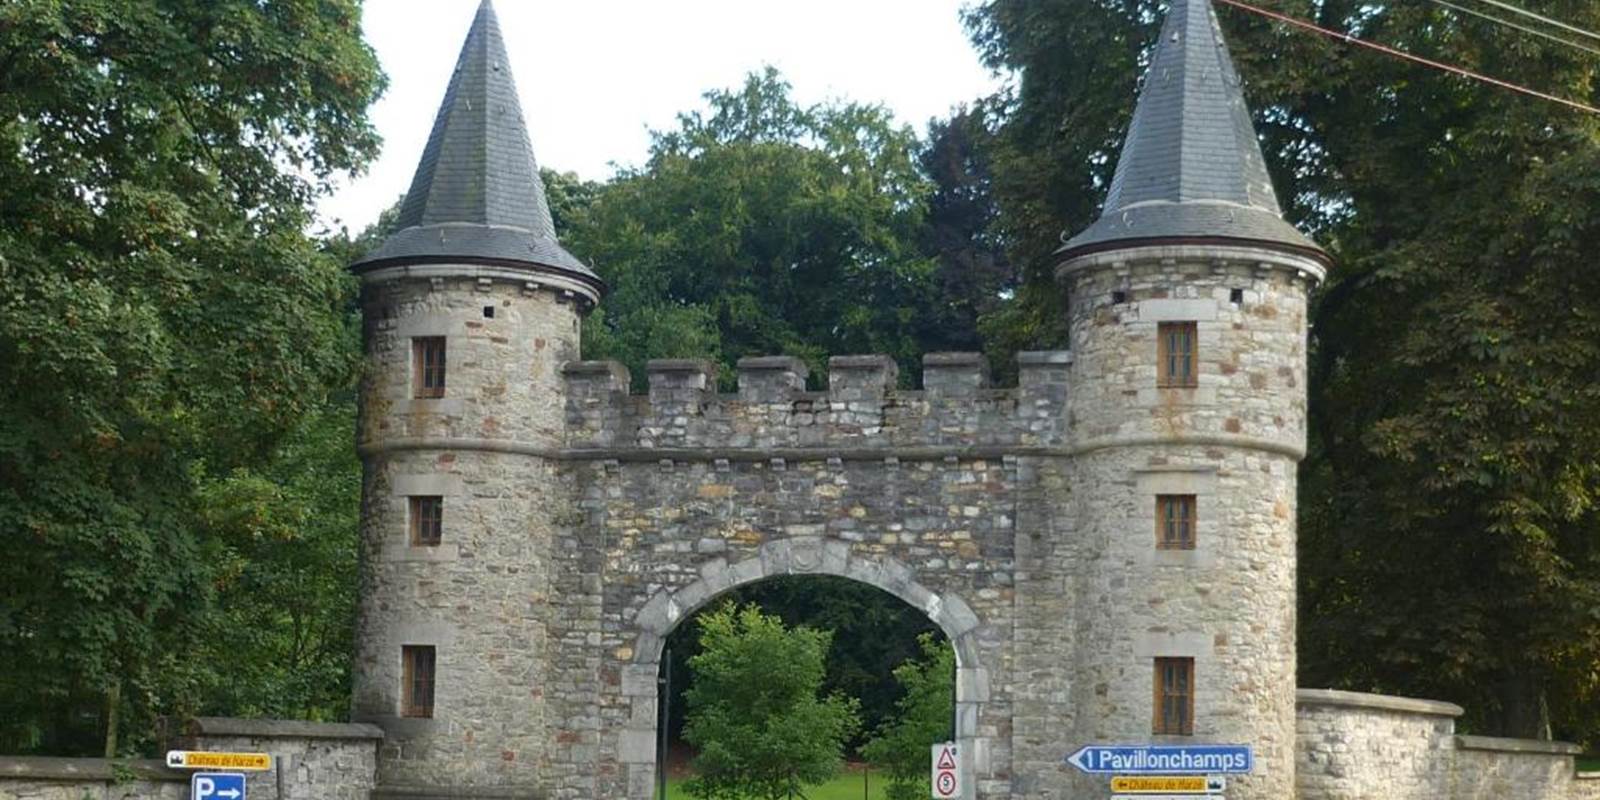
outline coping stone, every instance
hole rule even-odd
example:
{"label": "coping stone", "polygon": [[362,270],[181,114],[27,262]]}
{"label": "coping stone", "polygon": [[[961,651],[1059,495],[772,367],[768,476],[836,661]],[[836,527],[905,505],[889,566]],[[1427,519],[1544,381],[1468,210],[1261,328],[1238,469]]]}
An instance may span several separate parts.
{"label": "coping stone", "polygon": [[1366,693],[1327,689],[1309,689],[1301,688],[1296,691],[1296,706],[1316,705],[1358,708],[1385,711],[1454,717],[1462,716],[1466,712],[1461,706],[1448,702]]}

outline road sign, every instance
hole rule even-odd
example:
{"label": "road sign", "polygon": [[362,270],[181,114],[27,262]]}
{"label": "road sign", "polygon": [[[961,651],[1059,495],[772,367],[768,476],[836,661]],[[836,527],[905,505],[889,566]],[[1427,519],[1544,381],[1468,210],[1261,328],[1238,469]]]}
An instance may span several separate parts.
{"label": "road sign", "polygon": [[263,771],[271,768],[271,756],[263,753],[240,753],[172,750],[166,753],[166,764],[169,768],[180,769],[231,769],[251,771]]}
{"label": "road sign", "polygon": [[941,800],[961,797],[961,773],[957,745],[951,741],[931,746],[932,779],[932,797]]}
{"label": "road sign", "polygon": [[1170,795],[1185,794],[1215,794],[1225,790],[1226,779],[1219,775],[1206,776],[1202,775],[1149,775],[1137,776],[1119,775],[1111,779],[1110,787],[1112,792],[1127,794],[1166,794]]}
{"label": "road sign", "polygon": [[211,773],[202,772],[191,775],[191,800],[245,800],[246,779],[244,773]]}
{"label": "road sign", "polygon": [[1133,774],[1138,775],[1161,774],[1226,773],[1230,774],[1249,773],[1253,768],[1253,751],[1249,745],[1189,745],[1173,746],[1151,745],[1088,745],[1069,755],[1065,761],[1083,772],[1094,774]]}

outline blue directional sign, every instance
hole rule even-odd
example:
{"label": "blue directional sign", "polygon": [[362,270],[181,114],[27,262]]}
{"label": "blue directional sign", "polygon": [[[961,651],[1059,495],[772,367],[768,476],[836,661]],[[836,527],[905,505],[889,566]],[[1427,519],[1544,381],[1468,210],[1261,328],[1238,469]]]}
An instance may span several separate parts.
{"label": "blue directional sign", "polygon": [[192,775],[191,782],[191,800],[246,800],[246,782],[244,773],[212,773],[200,772]]}
{"label": "blue directional sign", "polygon": [[1081,748],[1066,758],[1067,763],[1086,773],[1135,775],[1142,774],[1205,774],[1250,773],[1253,768],[1253,751],[1249,745],[1191,745],[1173,746],[1151,745],[1090,745]]}

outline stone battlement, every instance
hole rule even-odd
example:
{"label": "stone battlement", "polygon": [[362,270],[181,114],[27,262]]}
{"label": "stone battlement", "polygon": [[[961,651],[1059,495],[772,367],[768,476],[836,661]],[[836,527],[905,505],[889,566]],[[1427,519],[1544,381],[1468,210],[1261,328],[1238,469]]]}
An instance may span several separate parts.
{"label": "stone battlement", "polygon": [[673,450],[727,450],[737,457],[774,451],[819,450],[844,457],[851,449],[893,449],[907,456],[946,454],[953,448],[969,448],[977,455],[996,448],[1049,447],[1063,444],[1070,352],[1043,351],[1019,353],[1019,386],[991,388],[986,360],[977,353],[934,353],[923,356],[924,377],[922,390],[899,390],[897,364],[885,355],[837,356],[830,359],[826,391],[806,391],[808,368],[799,358],[780,356],[746,358],[738,361],[737,393],[718,394],[716,365],[711,361],[680,359],[654,360],[648,363],[648,395],[629,395],[630,376],[623,364],[607,361],[572,361],[562,368],[567,388],[567,450],[637,451],[643,457]]}

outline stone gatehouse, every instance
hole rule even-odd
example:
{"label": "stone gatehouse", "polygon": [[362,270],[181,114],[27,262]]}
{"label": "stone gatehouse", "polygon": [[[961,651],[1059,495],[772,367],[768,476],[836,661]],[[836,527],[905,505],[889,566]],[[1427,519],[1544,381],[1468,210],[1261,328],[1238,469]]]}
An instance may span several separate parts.
{"label": "stone gatehouse", "polygon": [[[1255,748],[1255,771],[1229,783],[1234,800],[1274,800],[1296,796],[1295,468],[1304,451],[1307,294],[1330,266],[1324,252],[1282,219],[1233,68],[1208,0],[1173,0],[1100,221],[1063,245],[1057,274],[1069,297],[1070,351],[1020,353],[1018,386],[993,388],[977,354],[927,354],[921,389],[906,389],[892,360],[876,355],[837,355],[814,381],[801,361],[779,355],[739,361],[736,393],[720,393],[713,364],[692,359],[651,362],[646,395],[634,395],[621,365],[581,360],[578,331],[586,313],[604,301],[603,281],[557,241],[493,11],[486,0],[473,23],[393,235],[353,267],[362,280],[367,361],[358,444],[364,460],[363,571],[354,718],[382,728],[373,797],[651,798],[662,641],[677,623],[728,589],[780,574],[837,575],[877,587],[922,610],[955,643],[958,665],[956,729],[972,798],[1103,797],[1107,785],[1067,767],[1063,757],[1089,742],[1244,743]],[[1336,713],[1326,735],[1356,736]]]}

